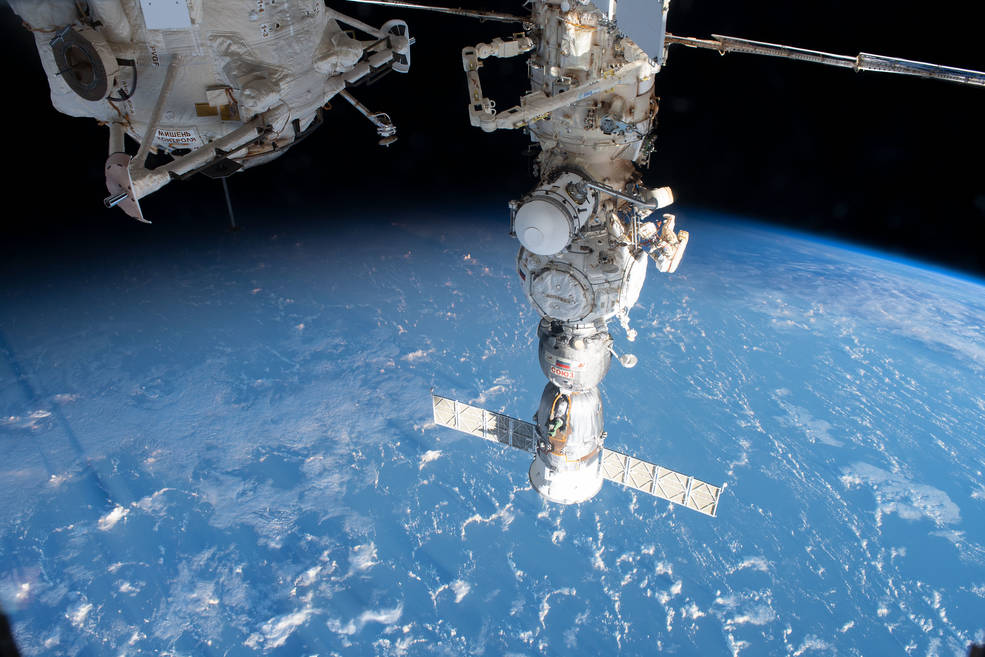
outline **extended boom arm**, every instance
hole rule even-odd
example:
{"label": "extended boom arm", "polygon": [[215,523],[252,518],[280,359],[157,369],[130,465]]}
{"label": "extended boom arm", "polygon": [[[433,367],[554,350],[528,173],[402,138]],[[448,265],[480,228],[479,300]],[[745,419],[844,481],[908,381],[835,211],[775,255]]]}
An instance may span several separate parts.
{"label": "extended boom arm", "polygon": [[985,72],[976,71],[866,53],[860,53],[853,57],[739,38],[713,34],[711,40],[677,36],[667,33],[665,41],[667,45],[677,44],[692,47],[716,50],[723,55],[730,52],[739,52],[784,58],[852,69],[856,71],[871,71],[901,74],[948,81],[975,86],[985,86]]}

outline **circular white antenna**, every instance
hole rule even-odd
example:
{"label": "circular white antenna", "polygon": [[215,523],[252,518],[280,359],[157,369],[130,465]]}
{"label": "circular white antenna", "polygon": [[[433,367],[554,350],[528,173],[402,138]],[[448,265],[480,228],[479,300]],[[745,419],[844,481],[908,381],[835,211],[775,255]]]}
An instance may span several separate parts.
{"label": "circular white antenna", "polygon": [[572,229],[572,221],[567,212],[559,205],[545,199],[532,199],[519,207],[515,216],[514,231],[525,249],[539,255],[552,255],[559,252],[567,246],[570,240]]}
{"label": "circular white antenna", "polygon": [[619,357],[619,360],[623,367],[627,368],[632,368],[636,366],[638,362],[638,357],[633,354],[626,353]]}

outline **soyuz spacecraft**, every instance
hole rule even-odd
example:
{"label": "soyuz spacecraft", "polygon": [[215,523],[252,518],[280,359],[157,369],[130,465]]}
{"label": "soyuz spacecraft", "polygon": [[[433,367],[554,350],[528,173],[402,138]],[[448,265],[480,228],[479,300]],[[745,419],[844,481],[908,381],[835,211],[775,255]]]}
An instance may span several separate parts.
{"label": "soyuz spacecraft", "polygon": [[[625,368],[637,364],[633,354],[617,355],[608,324],[616,319],[630,342],[636,339],[628,316],[639,297],[651,260],[659,273],[675,272],[690,238],[670,214],[654,214],[673,203],[671,189],[644,187],[639,167],[649,163],[658,104],[653,87],[671,45],[773,56],[865,71],[879,71],[985,86],[985,73],[863,53],[847,56],[717,35],[708,40],[675,36],[666,31],[670,0],[527,0],[525,16],[385,0],[350,0],[355,2],[434,11],[522,25],[522,32],[463,48],[469,122],[487,132],[523,128],[540,150],[535,163],[538,185],[510,205],[510,232],[521,243],[515,266],[525,295],[538,314],[539,363],[548,380],[532,423],[432,394],[434,423],[532,453],[530,484],[549,501],[570,504],[587,501],[608,479],[714,517],[722,488],[607,448],[599,386],[614,358]],[[376,27],[331,9],[320,0],[8,0],[32,32],[50,84],[52,104],[65,115],[92,117],[109,128],[105,202],[144,222],[139,200],[170,182],[198,173],[219,179],[278,157],[320,125],[324,105],[338,96],[350,103],[374,125],[383,146],[395,140],[396,129],[387,114],[369,110],[352,93],[391,71],[408,73],[413,39],[404,20],[389,20]],[[483,91],[479,71],[487,59],[526,55],[529,89],[517,106],[500,112]],[[125,152],[124,134],[140,145],[135,155]]]}

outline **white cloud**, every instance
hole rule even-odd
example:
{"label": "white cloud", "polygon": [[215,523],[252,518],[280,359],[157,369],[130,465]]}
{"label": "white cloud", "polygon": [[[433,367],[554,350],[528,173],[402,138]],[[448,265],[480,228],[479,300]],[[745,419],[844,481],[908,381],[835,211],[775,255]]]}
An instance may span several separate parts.
{"label": "white cloud", "polygon": [[765,573],[769,572],[769,565],[765,558],[761,556],[747,556],[738,565],[732,568],[729,572],[732,573],[742,570],[748,569]]}
{"label": "white cloud", "polygon": [[817,442],[834,447],[841,446],[842,442],[831,435],[832,425],[825,420],[816,418],[805,409],[787,402],[783,397],[790,392],[785,389],[779,389],[771,396],[786,413],[787,417],[780,420],[789,427],[803,431],[810,442]]}
{"label": "white cloud", "polygon": [[444,584],[431,593],[432,602],[435,604],[438,597],[441,593],[447,590],[451,590],[454,594],[456,603],[460,603],[468,594],[471,590],[471,585],[462,580],[457,580],[450,584]]}
{"label": "white cloud", "polygon": [[428,355],[432,353],[435,349],[423,350],[419,349],[404,355],[400,359],[412,363],[422,360],[426,359]]}
{"label": "white cloud", "polygon": [[321,565],[316,565],[306,570],[295,579],[294,586],[309,586],[316,581],[323,568]]}
{"label": "white cloud", "polygon": [[66,615],[74,627],[81,628],[86,619],[93,608],[93,604],[86,602],[80,604]]}
{"label": "white cloud", "polygon": [[130,512],[129,510],[119,505],[117,505],[114,509],[103,516],[99,518],[97,525],[100,530],[107,531],[111,529]]}
{"label": "white cloud", "polygon": [[426,464],[433,461],[437,459],[441,456],[442,452],[439,450],[429,450],[421,456],[419,463],[419,470],[422,470]]}
{"label": "white cloud", "polygon": [[508,527],[514,519],[514,514],[512,510],[512,501],[496,511],[488,517],[484,517],[479,514],[474,514],[465,520],[461,526],[460,531],[460,535],[464,540],[467,528],[470,524],[477,523],[483,524],[499,520],[504,528]]}
{"label": "white cloud", "polygon": [[166,503],[164,497],[164,493],[174,490],[173,488],[163,488],[150,495],[143,498],[133,503],[133,506],[149,513],[159,513],[164,510]]}
{"label": "white cloud", "polygon": [[808,635],[797,650],[793,653],[794,657],[798,657],[808,651],[815,651],[830,650],[831,646],[829,643],[818,637],[813,635]]}
{"label": "white cloud", "polygon": [[479,396],[470,401],[470,403],[481,406],[485,404],[490,398],[503,393],[507,390],[504,385],[496,384],[485,390],[480,393]]}
{"label": "white cloud", "polygon": [[460,603],[465,596],[470,592],[471,588],[470,584],[461,580],[457,580],[452,585],[452,589],[455,594],[455,602]]}
{"label": "white cloud", "polygon": [[377,550],[375,544],[370,543],[355,546],[350,552],[350,573],[365,571],[377,564]]}
{"label": "white cloud", "polygon": [[352,635],[358,632],[367,624],[373,622],[387,625],[391,625],[397,622],[400,618],[402,614],[402,604],[398,604],[397,606],[391,609],[368,610],[364,611],[357,617],[344,624],[336,619],[331,619],[326,623],[329,629],[340,634]]}
{"label": "white cloud", "polygon": [[539,612],[539,619],[542,628],[546,627],[545,620],[550,610],[550,597],[557,595],[563,595],[576,597],[576,590],[571,587],[565,587],[550,592],[545,596],[541,602]]}
{"label": "white cloud", "polygon": [[960,510],[944,491],[928,485],[916,483],[899,474],[889,472],[866,463],[857,463],[842,469],[841,482],[847,488],[864,485],[871,487],[877,503],[877,519],[886,514],[894,513],[907,520],[915,520],[926,517],[940,527],[960,522]]}
{"label": "white cloud", "polygon": [[267,650],[282,646],[293,632],[307,621],[315,611],[312,607],[306,607],[297,611],[272,618],[264,623],[259,633],[251,634],[245,644],[251,647],[255,647],[262,642]]}
{"label": "white cloud", "polygon": [[770,606],[764,603],[752,605],[740,613],[735,616],[729,621],[731,625],[740,625],[744,624],[759,625],[764,625],[776,619],[776,613]]}
{"label": "white cloud", "polygon": [[[759,626],[768,624],[777,619],[777,614],[770,604],[768,592],[748,592],[738,595],[732,594],[723,596],[719,595],[715,600],[715,605],[724,608],[721,616],[725,621],[725,627],[730,630],[741,625],[752,625]],[[725,617],[730,613],[731,617]]]}

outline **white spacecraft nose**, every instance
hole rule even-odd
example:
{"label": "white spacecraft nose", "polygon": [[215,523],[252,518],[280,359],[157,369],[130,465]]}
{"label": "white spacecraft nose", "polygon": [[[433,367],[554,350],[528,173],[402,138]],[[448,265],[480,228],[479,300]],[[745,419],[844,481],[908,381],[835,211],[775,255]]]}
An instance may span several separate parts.
{"label": "white spacecraft nose", "polygon": [[530,251],[539,255],[550,255],[560,252],[569,242],[574,228],[567,212],[556,203],[546,199],[533,199],[523,204],[518,210],[515,219],[515,231],[521,244]]}

